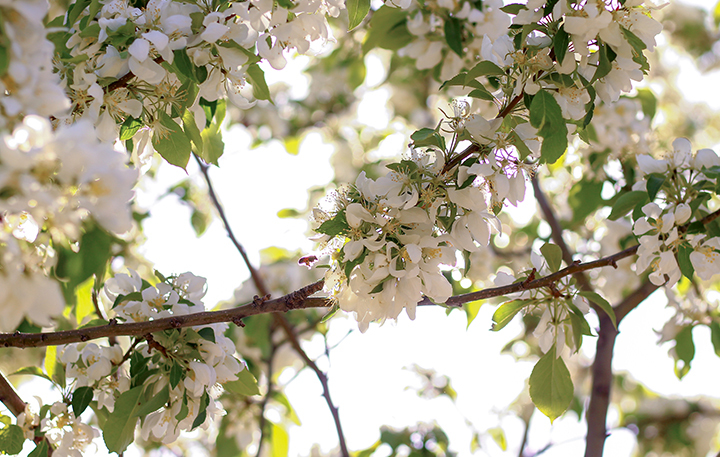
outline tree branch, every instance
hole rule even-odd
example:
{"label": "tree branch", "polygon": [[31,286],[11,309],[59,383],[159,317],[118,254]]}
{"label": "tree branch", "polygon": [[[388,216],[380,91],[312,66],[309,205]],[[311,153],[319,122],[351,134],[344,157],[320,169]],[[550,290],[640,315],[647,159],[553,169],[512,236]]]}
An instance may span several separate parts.
{"label": "tree branch", "polygon": [[0,373],[0,400],[8,409],[16,417],[25,410],[25,403],[17,393],[12,385],[2,373]]}
{"label": "tree branch", "polygon": [[327,298],[307,298],[323,288],[323,281],[318,281],[299,290],[279,298],[265,301],[259,304],[255,302],[235,308],[224,310],[181,315],[149,321],[120,324],[113,318],[108,325],[90,327],[67,331],[40,333],[0,333],[0,347],[41,347],[80,342],[106,337],[117,336],[140,336],[168,329],[204,325],[221,322],[232,322],[240,326],[243,318],[259,314],[285,312],[293,309],[306,308],[327,307],[331,304]]}
{"label": "tree branch", "polygon": [[[305,362],[315,373],[322,385],[324,396],[333,418],[338,436],[341,453],[344,457],[349,457],[338,409],[333,402],[330,394],[327,376],[306,353],[302,348],[294,329],[284,316],[276,314],[274,319],[285,332],[292,347]],[[229,237],[241,255],[250,273],[254,284],[259,293],[268,298],[270,293],[259,274],[250,261],[246,252],[235,236],[215,191],[208,171],[209,165],[205,164],[198,156],[194,154],[196,160],[207,183],[210,196],[222,220]]]}
{"label": "tree branch", "polygon": [[[613,379],[612,362],[614,346],[618,331],[607,315],[603,314],[600,318],[600,328],[598,332],[597,348],[592,370],[592,387],[589,405],[586,415],[588,427],[587,433],[585,457],[602,457],[605,441],[607,436],[606,419],[609,406]],[[623,318],[659,287],[646,280],[640,287],[614,307],[618,326]]]}

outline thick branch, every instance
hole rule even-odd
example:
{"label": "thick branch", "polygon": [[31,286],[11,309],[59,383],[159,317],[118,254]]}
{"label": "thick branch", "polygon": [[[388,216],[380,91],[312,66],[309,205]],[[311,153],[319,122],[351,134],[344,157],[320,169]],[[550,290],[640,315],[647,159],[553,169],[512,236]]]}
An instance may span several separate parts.
{"label": "thick branch", "polygon": [[0,400],[16,418],[20,413],[24,412],[25,406],[25,402],[20,397],[4,375],[0,372]]}
{"label": "thick branch", "polygon": [[[598,332],[597,348],[592,370],[592,376],[593,380],[590,401],[586,415],[588,425],[585,457],[602,457],[605,441],[607,436],[606,419],[609,406],[613,379],[612,362],[614,346],[618,332],[608,316],[603,314],[600,318],[600,328]],[[659,287],[646,280],[638,289],[624,299],[614,308],[618,326],[624,317]]]}

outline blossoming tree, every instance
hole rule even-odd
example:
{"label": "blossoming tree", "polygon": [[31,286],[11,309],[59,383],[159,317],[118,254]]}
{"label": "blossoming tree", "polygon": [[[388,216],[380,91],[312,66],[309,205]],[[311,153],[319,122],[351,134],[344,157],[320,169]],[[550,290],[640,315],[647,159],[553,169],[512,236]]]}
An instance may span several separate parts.
{"label": "blossoming tree", "polygon": [[[303,348],[302,339],[326,332],[335,313],[350,313],[360,332],[405,312],[413,320],[420,305],[464,310],[470,323],[486,299],[497,306],[491,321],[495,332],[522,315],[524,341],[535,364],[527,384],[534,407],[553,421],[571,408],[587,420],[586,456],[602,456],[613,380],[612,349],[622,320],[656,290],[666,295],[676,315],[662,329],[662,341],[673,341],[677,376],[685,376],[695,355],[693,328],[709,326],[715,351],[720,353],[720,326],[714,280],[720,271],[719,157],[713,150],[693,147],[687,128],[674,139],[673,115],[652,121],[669,89],[650,71],[664,66],[653,54],[662,30],[659,7],[643,0],[530,0],[526,3],[460,0],[371,2],[367,0],[79,0],[72,2],[0,0],[0,339],[15,374],[44,377],[61,398],[48,404],[19,397],[3,372],[0,376],[0,398],[8,413],[1,415],[0,452],[75,456],[94,452],[100,437],[109,452],[121,454],[132,444],[147,449],[184,440],[185,432],[203,429],[206,454],[287,455],[287,431],[264,414],[269,403],[281,404],[290,420],[294,413],[274,374],[292,363],[279,357],[284,346],[316,374],[337,430],[339,454],[350,456],[337,406],[331,398],[327,375]],[[289,151],[309,131],[322,130],[335,142],[337,178],[322,203],[314,193],[310,217],[317,249],[312,254],[275,256],[267,265],[253,267],[226,217],[208,170],[224,155],[223,128],[228,122],[245,126],[261,142],[270,136],[284,140]],[[154,271],[134,250],[141,243],[144,214],[134,201],[134,186],[153,178],[157,166],[187,169],[192,160],[206,182],[206,197],[189,181],[172,188],[193,210],[191,224],[200,235],[214,213],[245,260],[251,279],[239,288],[232,306],[203,303],[205,280],[190,273]],[[394,129],[407,136],[407,147],[396,151],[396,161],[375,161],[368,155],[388,132],[363,131],[352,118],[365,85],[365,57],[374,55],[387,60],[384,84],[396,91]],[[398,432],[384,430],[377,445],[358,454],[371,455],[381,443],[447,456],[453,452],[442,429],[422,427]],[[265,72],[283,70],[289,58],[314,53],[309,94],[299,101],[266,83]],[[507,211],[534,196],[539,212],[522,223]],[[589,341],[597,346],[591,373],[577,369],[580,347]],[[575,386],[584,375],[592,380],[589,391]],[[491,432],[498,443],[506,443],[501,429]]]}

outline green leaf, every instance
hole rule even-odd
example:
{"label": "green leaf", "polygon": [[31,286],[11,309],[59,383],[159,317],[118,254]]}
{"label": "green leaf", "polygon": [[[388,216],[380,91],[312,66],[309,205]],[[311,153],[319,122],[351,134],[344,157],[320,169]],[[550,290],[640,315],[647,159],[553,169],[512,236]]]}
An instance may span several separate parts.
{"label": "green leaf", "polygon": [[92,387],[86,386],[76,388],[73,393],[72,400],[72,408],[74,413],[76,417],[79,417],[86,409],[90,404],[93,398],[93,391]]}
{"label": "green leaf", "polygon": [[492,331],[498,331],[506,326],[514,317],[517,313],[534,302],[533,300],[511,300],[500,305],[493,315],[492,319],[494,323],[493,322]]}
{"label": "green leaf", "polygon": [[253,96],[259,100],[267,100],[272,102],[270,93],[263,70],[256,64],[252,64],[247,69],[247,74],[253,87]]}
{"label": "green leaf", "polygon": [[586,180],[580,180],[570,190],[568,196],[568,203],[573,211],[572,224],[584,224],[587,217],[604,204],[604,201],[601,196],[603,185],[603,181],[597,182]]}
{"label": "green leaf", "polygon": [[10,61],[8,49],[5,45],[0,44],[0,76],[2,76],[6,73],[9,66]]}
{"label": "green leaf", "polygon": [[642,51],[646,49],[645,43],[638,37],[634,33],[622,26],[619,26],[625,38],[633,49],[633,61],[641,65],[641,69],[646,75],[649,68],[649,64],[647,59],[644,55]]}
{"label": "green leaf", "polygon": [[75,23],[80,15],[84,10],[90,3],[90,0],[79,0],[69,6],[65,26],[72,27]]}
{"label": "green leaf", "polygon": [[689,256],[694,250],[692,246],[686,241],[678,245],[677,256],[677,261],[681,271],[683,275],[687,278],[691,280],[693,279],[694,271],[694,267],[691,261]]}
{"label": "green leaf", "polygon": [[515,15],[517,15],[520,11],[527,10],[527,6],[524,4],[513,3],[504,6],[500,8],[500,10],[508,14]]}
{"label": "green leaf", "polygon": [[171,388],[174,389],[179,383],[183,378],[185,371],[180,363],[176,359],[171,368],[169,376],[169,380]]}
{"label": "green leaf", "polygon": [[57,346],[51,346],[46,349],[46,352],[44,362],[45,371],[52,380],[55,383],[62,388],[64,388],[66,383],[65,374],[65,369],[64,365],[57,362]]}
{"label": "green leaf", "polygon": [[290,419],[294,423],[299,426],[302,425],[301,422],[294,409],[287,398],[282,392],[278,391],[273,391],[272,396],[273,399],[284,406],[286,410],[286,417]]}
{"label": "green leaf", "polygon": [[216,341],[215,337],[215,333],[213,329],[209,327],[205,327],[197,331],[197,332],[203,339],[213,342],[211,343],[215,343]]}
{"label": "green leaf", "polygon": [[145,387],[141,385],[122,393],[116,400],[113,412],[109,414],[103,428],[103,438],[107,447],[110,452],[122,453],[134,439],[134,434],[138,419],[137,414],[143,404],[139,401]]}
{"label": "green leaf", "polygon": [[46,440],[41,440],[36,446],[34,450],[27,456],[29,457],[46,457],[48,454],[48,445]]}
{"label": "green leaf", "polygon": [[346,2],[346,6],[348,13],[349,22],[348,27],[348,31],[353,29],[359,25],[367,15],[369,11],[370,7],[370,0],[349,0]]}
{"label": "green leaf", "polygon": [[0,422],[5,426],[0,431],[0,452],[12,455],[19,454],[22,450],[25,439],[22,428],[16,425],[12,424],[9,416],[0,415]]}
{"label": "green leaf", "polygon": [[555,272],[559,270],[561,265],[562,259],[562,250],[558,245],[549,243],[545,243],[540,249],[541,252],[547,263],[548,267],[551,271],[551,272]]}
{"label": "green leaf", "polygon": [[467,318],[467,328],[469,328],[470,324],[474,321],[484,301],[479,300],[464,304],[463,309],[465,310]]}
{"label": "green leaf", "polygon": [[138,410],[136,414],[138,417],[142,418],[164,406],[169,401],[169,388],[167,384],[158,393],[154,393],[151,391],[154,385],[151,385],[144,393],[145,401],[141,402],[141,406]]}
{"label": "green leaf", "polygon": [[569,35],[564,29],[564,24],[558,30],[553,40],[553,46],[556,58],[557,63],[562,64],[568,49],[569,41]]}
{"label": "green leaf", "polygon": [[615,220],[626,215],[629,212],[639,205],[643,205],[649,201],[647,192],[643,191],[631,191],[622,195],[618,198],[613,206],[611,213],[608,217],[609,220]]}
{"label": "green leaf", "polygon": [[530,107],[530,124],[537,129],[539,135],[543,137],[541,152],[541,157],[544,162],[552,164],[556,162],[564,153],[567,148],[567,126],[562,116],[562,110],[552,95],[546,91],[539,91],[533,98]]}
{"label": "green leaf", "polygon": [[469,70],[464,79],[464,84],[467,85],[473,80],[481,76],[501,76],[505,74],[505,73],[499,66],[494,63],[490,61],[480,61],[470,70]]}
{"label": "green leaf", "polygon": [[192,148],[190,140],[182,129],[168,114],[161,110],[158,111],[160,124],[164,127],[165,131],[161,133],[156,130],[152,140],[153,146],[158,153],[169,163],[183,169],[185,169],[189,160]]}
{"label": "green leaf", "polygon": [[204,142],[201,133],[196,124],[194,114],[190,110],[186,109],[182,112],[183,129],[184,131],[192,142],[195,151],[202,159],[204,150]]}
{"label": "green leaf", "polygon": [[286,431],[280,425],[273,423],[272,425],[271,448],[271,457],[287,457],[289,450],[289,437]]}
{"label": "green leaf", "polygon": [[648,195],[650,201],[654,200],[659,190],[660,190],[666,179],[665,174],[654,173],[649,175],[648,174],[647,183],[646,187]]}
{"label": "green leaf", "polygon": [[716,355],[720,356],[720,324],[716,321],[712,321],[709,326],[711,333],[711,341]]}
{"label": "green leaf", "polygon": [[608,301],[603,298],[602,296],[595,292],[587,291],[580,291],[580,295],[586,298],[590,301],[595,304],[603,310],[608,316],[611,320],[617,330],[617,326],[616,317],[613,308]]}
{"label": "green leaf", "polygon": [[404,10],[383,5],[378,10],[374,11],[371,19],[369,23],[369,30],[362,45],[362,51],[365,54],[375,47],[396,51],[410,43],[414,38],[407,29],[407,17],[408,13]]}
{"label": "green leaf", "polygon": [[[687,325],[677,335],[675,339],[676,343],[675,348],[675,353],[677,357],[675,369],[676,376],[680,379],[688,373],[691,367],[691,363],[695,355],[695,347],[692,335],[693,325]],[[682,361],[683,365],[679,366],[678,361]]]}
{"label": "green leaf", "polygon": [[209,403],[209,397],[207,391],[204,392],[201,398],[200,404],[198,410],[198,414],[192,424],[191,429],[192,430],[204,423],[207,417],[207,407]]}
{"label": "green leaf", "polygon": [[556,349],[554,345],[537,363],[533,369],[529,379],[529,392],[535,406],[552,421],[564,413],[573,399],[574,389],[570,374],[562,358],[555,355]]}
{"label": "green leaf", "polygon": [[599,50],[599,60],[598,65],[594,74],[590,82],[593,83],[598,80],[608,75],[612,68],[612,61],[616,59],[616,55],[612,49],[606,44],[601,44]]}
{"label": "green leaf", "polygon": [[452,17],[445,18],[444,29],[445,38],[449,48],[457,54],[458,56],[463,57],[463,40],[462,36],[463,28],[463,24],[459,19]]}
{"label": "green leaf", "polygon": [[212,126],[203,130],[201,134],[203,141],[203,145],[201,158],[208,163],[218,165],[218,159],[224,154],[224,143],[221,130],[214,123]]}
{"label": "green leaf", "polygon": [[333,237],[347,232],[350,228],[347,222],[346,217],[344,212],[338,212],[333,218],[326,221],[321,224],[316,230],[316,232],[328,235],[328,236]]}
{"label": "green leaf", "polygon": [[638,91],[636,98],[640,101],[642,110],[644,115],[651,121],[654,117],[656,113],[657,109],[657,99],[651,90],[647,88],[641,88],[636,90]]}
{"label": "green leaf", "polygon": [[504,431],[501,427],[495,427],[488,430],[488,432],[497,445],[504,451],[507,451],[507,440]]}
{"label": "green leaf", "polygon": [[[34,366],[29,366],[20,369],[10,374],[10,376],[19,375],[31,375],[41,377],[53,383],[55,382],[38,367]],[[51,348],[56,349],[53,345],[52,347],[48,347],[49,350]]]}
{"label": "green leaf", "polygon": [[237,374],[238,380],[227,382],[223,384],[225,390],[239,395],[248,396],[259,395],[260,393],[257,381],[247,368],[245,368]]}
{"label": "green leaf", "polygon": [[475,89],[471,91],[468,95],[470,97],[484,100],[491,101],[495,100],[495,98],[488,90],[483,87],[482,89]]}

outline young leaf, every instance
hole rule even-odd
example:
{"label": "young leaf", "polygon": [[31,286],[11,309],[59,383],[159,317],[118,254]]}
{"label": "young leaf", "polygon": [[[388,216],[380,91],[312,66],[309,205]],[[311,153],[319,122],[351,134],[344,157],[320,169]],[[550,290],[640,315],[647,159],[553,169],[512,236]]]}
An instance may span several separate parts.
{"label": "young leaf", "polygon": [[119,137],[121,141],[129,140],[144,126],[143,122],[130,116],[128,116],[122,125],[120,129],[120,133]]}
{"label": "young leaf", "polygon": [[272,423],[271,450],[271,457],[287,457],[289,450],[289,437],[287,433],[284,428],[277,424]]}
{"label": "young leaf", "polygon": [[164,129],[162,133],[156,129],[152,142],[155,149],[167,162],[180,168],[185,169],[189,160],[192,148],[190,140],[182,129],[168,114],[161,110],[158,110],[160,123]]}
{"label": "young leaf", "polygon": [[481,76],[501,76],[505,74],[503,70],[498,66],[494,63],[490,61],[481,61],[473,67],[464,77],[464,84],[467,85],[472,81]]}
{"label": "young leaf", "polygon": [[620,196],[614,203],[611,213],[607,218],[611,220],[615,220],[626,215],[630,211],[639,205],[644,204],[649,201],[647,192],[643,191],[630,191]]}
{"label": "young leaf", "polygon": [[711,332],[711,341],[716,355],[720,356],[720,324],[716,321],[712,321],[709,325]]}
{"label": "young leaf", "polygon": [[205,327],[197,331],[200,336],[204,339],[210,341],[214,344],[216,342],[215,338],[215,334],[213,329],[209,327]]}
{"label": "young leaf", "polygon": [[370,7],[370,0],[348,0],[346,4],[349,19],[348,30],[349,31],[353,29],[359,25],[367,15],[369,11]]}
{"label": "young leaf", "polygon": [[549,269],[553,272],[559,271],[562,260],[562,253],[561,248],[557,245],[549,243],[545,243],[540,250],[547,263]]}
{"label": "young leaf", "polygon": [[266,82],[263,70],[256,64],[251,64],[247,70],[247,74],[253,87],[253,96],[259,100],[267,100],[272,102],[269,89]]}
{"label": "young leaf", "polygon": [[678,245],[677,257],[677,261],[681,271],[683,275],[687,278],[691,280],[693,279],[694,271],[694,267],[691,261],[689,256],[694,250],[690,244],[686,241]]}
{"label": "young leaf", "polygon": [[565,412],[573,399],[574,389],[570,374],[562,358],[555,355],[556,349],[554,345],[537,363],[533,369],[529,379],[529,390],[532,400],[536,407],[552,421]]}
{"label": "young leaf", "polygon": [[493,322],[492,331],[498,331],[506,326],[520,310],[530,305],[533,302],[529,300],[514,300],[501,304],[493,315]]}
{"label": "young leaf", "polygon": [[209,403],[209,397],[207,391],[205,391],[202,396],[198,410],[198,414],[195,419],[191,427],[191,431],[204,423],[207,417],[207,407]]}
{"label": "young leaf", "polygon": [[462,22],[458,19],[453,17],[445,18],[444,29],[445,38],[449,48],[462,58],[463,56],[463,44],[462,33],[463,29]]}
{"label": "young leaf", "polygon": [[260,393],[257,381],[250,371],[248,369],[244,369],[237,374],[238,379],[237,380],[224,383],[223,386],[228,392],[246,396],[259,395]]}
{"label": "young leaf", "polygon": [[145,387],[141,385],[133,388],[121,394],[116,400],[113,412],[109,414],[103,428],[103,438],[107,447],[110,452],[122,453],[134,439],[134,435],[135,429],[138,419],[137,413],[142,405],[139,401]]}
{"label": "young leaf", "polygon": [[141,406],[136,413],[138,417],[142,418],[164,406],[169,401],[169,388],[166,384],[162,390],[158,393],[154,394],[148,390],[145,393],[146,399],[145,401],[141,402]]}
{"label": "young leaf", "polygon": [[22,428],[16,425],[12,424],[9,416],[0,415],[0,422],[5,426],[0,429],[0,453],[14,455],[19,454],[22,450],[25,439]]}
{"label": "young leaf", "polygon": [[560,64],[562,64],[568,49],[569,41],[569,35],[564,29],[564,24],[558,30],[553,40],[553,47],[556,57],[556,61]]}
{"label": "young leaf", "polygon": [[92,387],[86,386],[78,387],[73,393],[71,406],[76,417],[80,416],[90,404],[93,398],[93,391]]}
{"label": "young leaf", "polygon": [[46,457],[48,454],[48,445],[46,440],[42,440],[37,444],[35,448],[28,456],[29,457]]}
{"label": "young leaf", "polygon": [[675,348],[675,352],[678,360],[683,362],[682,367],[678,367],[677,359],[675,368],[676,376],[680,379],[688,373],[691,367],[691,363],[695,355],[695,347],[692,335],[693,325],[689,325],[680,330],[675,339],[676,343]]}
{"label": "young leaf", "polygon": [[562,110],[552,95],[546,91],[540,91],[533,97],[530,107],[530,124],[538,130],[538,134],[543,137],[541,152],[542,160],[548,163],[553,163],[559,159],[564,153],[567,147],[567,126],[562,115]]}
{"label": "young leaf", "polygon": [[617,327],[616,317],[612,307],[609,302],[600,295],[594,292],[588,291],[581,291],[579,294],[595,304],[603,310],[608,316],[611,320],[616,329]]}
{"label": "young leaf", "polygon": [[175,360],[173,364],[170,371],[169,378],[170,386],[174,389],[179,383],[182,379],[185,371],[180,363]]}
{"label": "young leaf", "polygon": [[407,12],[401,9],[384,5],[372,13],[373,14],[369,24],[369,30],[362,45],[362,51],[365,54],[375,47],[396,51],[410,43],[414,39],[407,28]]}

